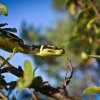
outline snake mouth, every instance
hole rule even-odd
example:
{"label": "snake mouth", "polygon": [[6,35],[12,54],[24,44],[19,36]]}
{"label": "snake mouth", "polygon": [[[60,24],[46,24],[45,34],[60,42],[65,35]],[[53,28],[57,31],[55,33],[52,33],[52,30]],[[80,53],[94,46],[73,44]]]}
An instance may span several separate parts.
{"label": "snake mouth", "polygon": [[60,56],[64,54],[65,53],[64,49],[60,48],[58,48],[54,46],[46,45],[48,46],[42,45],[40,49],[40,53],[37,54],[40,56]]}
{"label": "snake mouth", "polygon": [[63,49],[59,49],[55,52],[57,52],[56,56],[60,56],[64,54],[65,54],[65,50]]}

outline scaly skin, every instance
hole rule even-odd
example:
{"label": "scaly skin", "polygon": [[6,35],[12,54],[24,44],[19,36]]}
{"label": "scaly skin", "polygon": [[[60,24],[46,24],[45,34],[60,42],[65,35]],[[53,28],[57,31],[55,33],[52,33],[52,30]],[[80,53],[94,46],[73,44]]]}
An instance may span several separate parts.
{"label": "scaly skin", "polygon": [[1,29],[0,30],[0,49],[2,49],[8,52],[11,52],[12,53],[14,48],[18,48],[18,52],[24,53],[27,54],[33,54],[37,56],[42,56],[43,57],[48,56],[46,57],[51,56],[59,56],[63,54],[64,54],[64,50],[61,48],[57,48],[56,46],[48,45],[41,45],[37,46],[33,45],[31,46],[25,45],[22,39],[10,32],[5,31]]}

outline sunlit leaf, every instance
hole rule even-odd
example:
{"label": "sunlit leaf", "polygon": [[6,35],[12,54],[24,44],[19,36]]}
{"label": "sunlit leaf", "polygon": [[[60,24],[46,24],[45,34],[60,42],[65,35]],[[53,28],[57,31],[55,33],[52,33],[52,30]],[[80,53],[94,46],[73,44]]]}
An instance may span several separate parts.
{"label": "sunlit leaf", "polygon": [[93,86],[91,87],[86,88],[83,92],[83,94],[91,94],[100,93],[100,87]]}
{"label": "sunlit leaf", "polygon": [[88,57],[87,53],[83,51],[81,54],[82,59],[87,59]]}
{"label": "sunlit leaf", "polygon": [[24,83],[24,82],[23,78],[19,78],[18,83],[17,81],[18,90],[20,91],[24,89],[25,88]]}
{"label": "sunlit leaf", "polygon": [[26,88],[31,85],[32,82],[34,77],[33,75],[32,66],[31,64],[27,59],[24,63],[24,75],[22,79],[21,77],[18,81],[18,89],[19,91],[25,88]]}
{"label": "sunlit leaf", "polygon": [[95,21],[94,17],[93,19],[89,20],[89,22],[87,24],[86,29],[89,30],[92,28],[93,24]]}
{"label": "sunlit leaf", "polygon": [[77,11],[76,5],[73,3],[71,3],[68,9],[69,9],[69,11],[72,15],[76,15]]}
{"label": "sunlit leaf", "polygon": [[8,11],[5,5],[1,4],[0,5],[0,15],[4,15],[7,16],[8,15]]}
{"label": "sunlit leaf", "polygon": [[32,65],[31,65],[30,61],[26,60],[24,63],[24,80],[28,81],[26,80],[31,81],[32,81],[33,77]]}

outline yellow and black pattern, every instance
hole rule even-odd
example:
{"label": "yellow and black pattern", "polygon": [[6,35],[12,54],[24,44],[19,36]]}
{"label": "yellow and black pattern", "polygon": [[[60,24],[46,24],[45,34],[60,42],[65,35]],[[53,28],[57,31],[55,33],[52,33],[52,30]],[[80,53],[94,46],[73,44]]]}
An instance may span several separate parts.
{"label": "yellow and black pattern", "polygon": [[14,34],[10,32],[2,30],[1,28],[0,31],[0,49],[2,49],[9,52],[13,52],[13,49],[19,47],[17,48],[21,48],[21,50],[19,52],[27,54],[33,54],[37,56],[43,56],[41,57],[50,56],[59,56],[63,54],[64,54],[64,50],[61,48],[57,48],[56,46],[48,45],[38,45],[40,46],[31,45],[31,46],[24,44],[23,40]]}
{"label": "yellow and black pattern", "polygon": [[23,41],[21,40],[23,39],[21,39],[15,35],[9,32],[4,31],[0,30],[0,48],[6,51],[11,52],[13,51],[13,48],[17,47],[21,47],[21,45],[24,45]]}

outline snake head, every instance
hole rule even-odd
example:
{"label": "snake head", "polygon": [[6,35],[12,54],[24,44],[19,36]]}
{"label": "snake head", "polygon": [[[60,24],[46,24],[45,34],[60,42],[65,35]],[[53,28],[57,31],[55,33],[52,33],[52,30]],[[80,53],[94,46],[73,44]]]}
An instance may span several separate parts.
{"label": "snake head", "polygon": [[35,55],[43,57],[48,56],[46,57],[51,56],[60,56],[65,53],[64,50],[65,49],[57,48],[56,46],[48,45],[43,45],[39,46],[40,48],[40,50],[36,53],[35,54]]}

